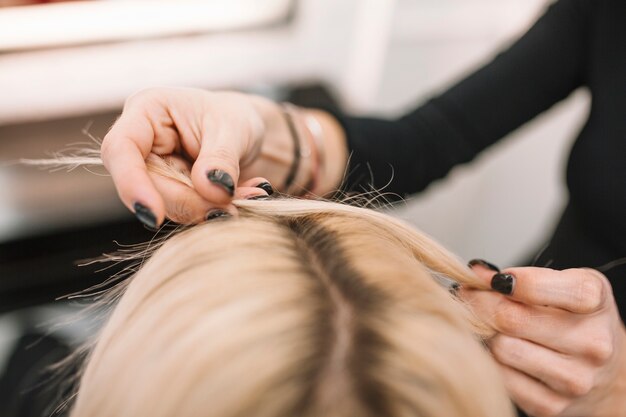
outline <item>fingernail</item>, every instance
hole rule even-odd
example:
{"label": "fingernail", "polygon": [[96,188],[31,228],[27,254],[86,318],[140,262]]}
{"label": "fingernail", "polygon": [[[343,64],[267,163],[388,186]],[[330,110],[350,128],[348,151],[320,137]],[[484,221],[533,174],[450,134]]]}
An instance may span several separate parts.
{"label": "fingernail", "polygon": [[232,216],[229,213],[224,211],[220,209],[213,209],[208,212],[205,217],[205,220],[208,221],[214,220],[220,218],[227,218]]}
{"label": "fingernail", "polygon": [[497,273],[492,277],[491,284],[491,288],[496,291],[502,294],[507,295],[511,295],[514,291],[516,280],[515,276],[509,273]]}
{"label": "fingernail", "polygon": [[452,295],[457,296],[458,296],[458,293],[461,287],[461,286],[458,282],[454,282],[450,285],[449,290],[449,291]]}
{"label": "fingernail", "polygon": [[271,198],[267,195],[258,195],[251,197],[247,198],[247,200],[268,200]]}
{"label": "fingernail", "polygon": [[468,267],[472,268],[473,267],[477,265],[483,266],[484,267],[495,272],[500,272],[500,268],[495,265],[482,259],[473,259],[468,262]]}
{"label": "fingernail", "polygon": [[272,195],[274,192],[274,190],[272,186],[269,182],[263,182],[259,184],[255,187],[263,189],[268,195]]}
{"label": "fingernail", "polygon": [[138,202],[135,202],[133,206],[135,215],[138,219],[140,221],[146,226],[152,229],[157,229],[157,222],[156,217],[152,211],[149,208]]}
{"label": "fingernail", "polygon": [[215,169],[207,172],[207,178],[214,184],[220,187],[226,191],[229,195],[233,196],[235,188],[233,179],[228,173],[222,170]]}

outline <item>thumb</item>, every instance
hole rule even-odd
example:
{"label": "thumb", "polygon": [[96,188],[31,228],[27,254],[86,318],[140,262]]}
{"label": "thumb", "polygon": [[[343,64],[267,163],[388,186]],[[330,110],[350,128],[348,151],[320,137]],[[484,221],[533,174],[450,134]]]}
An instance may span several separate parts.
{"label": "thumb", "polygon": [[191,177],[194,187],[199,194],[208,201],[219,206],[224,206],[231,202],[235,194],[235,189],[239,179],[240,171],[240,162],[250,140],[244,129],[222,126],[206,129],[202,141],[200,152],[192,168]]}

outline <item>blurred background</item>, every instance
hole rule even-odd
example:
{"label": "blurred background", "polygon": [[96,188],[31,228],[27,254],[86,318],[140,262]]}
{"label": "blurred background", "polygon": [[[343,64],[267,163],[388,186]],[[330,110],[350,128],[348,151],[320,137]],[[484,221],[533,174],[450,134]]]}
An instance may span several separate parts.
{"label": "blurred background", "polygon": [[[55,298],[100,282],[117,269],[95,272],[103,266],[77,267],[76,262],[116,250],[118,244],[146,242],[154,235],[141,227],[119,202],[111,182],[103,170],[44,171],[14,163],[20,158],[41,158],[75,143],[91,141],[87,134],[102,138],[119,113],[126,97],[143,88],[157,86],[188,86],[209,89],[239,89],[301,104],[333,105],[353,114],[395,116],[428,98],[488,59],[528,27],[547,5],[547,0],[123,0],[57,1],[0,0],[0,375],[0,416],[42,415],[37,402],[17,399],[17,390],[34,394],[47,384],[33,370],[58,359],[90,333],[93,325],[75,321],[59,330],[49,325],[63,320],[77,308],[74,302],[53,302]],[[438,240],[464,259],[481,257],[504,266],[525,260],[545,242],[564,203],[564,162],[571,139],[584,120],[590,100],[582,90],[486,152],[472,164],[455,169],[447,178],[432,185],[427,191],[392,210]]]}

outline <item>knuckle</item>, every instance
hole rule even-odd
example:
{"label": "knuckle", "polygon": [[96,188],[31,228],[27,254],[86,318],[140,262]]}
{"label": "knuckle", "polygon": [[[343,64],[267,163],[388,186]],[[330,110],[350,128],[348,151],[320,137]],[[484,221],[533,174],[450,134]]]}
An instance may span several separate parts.
{"label": "knuckle", "polygon": [[491,339],[489,343],[490,349],[493,353],[499,352],[503,352],[507,351],[507,347],[508,343],[502,335],[497,335]]}
{"label": "knuckle", "polygon": [[523,352],[520,351],[513,338],[502,335],[497,335],[490,343],[490,350],[496,359],[502,362],[511,364],[520,362],[523,358]]}
{"label": "knuckle", "polygon": [[211,157],[217,159],[224,161],[228,161],[229,162],[237,160],[236,152],[232,149],[228,147],[223,146],[219,146],[211,151]]}
{"label": "knuckle", "polygon": [[100,147],[101,159],[106,160],[109,155],[111,151],[111,140],[109,136],[105,136],[105,137],[102,142]]}
{"label": "knuckle", "polygon": [[569,377],[564,386],[566,393],[572,396],[577,397],[581,397],[587,395],[592,389],[594,385],[593,374],[586,372],[578,375],[573,375]]}
{"label": "knuckle", "polygon": [[225,147],[220,146],[212,150],[208,156],[204,165],[208,165],[212,168],[218,168],[225,169],[229,174],[239,176],[239,166],[238,162],[239,158],[237,155],[235,150]]}
{"label": "knuckle", "polygon": [[113,139],[107,135],[103,140],[100,146],[100,157],[106,169],[109,169],[109,163],[113,160],[114,156],[115,147]]}
{"label": "knuckle", "polygon": [[604,282],[594,274],[586,274],[581,275],[577,286],[577,290],[573,292],[574,303],[580,311],[593,311],[598,309],[602,306],[605,297]]}
{"label": "knuckle", "polygon": [[614,350],[613,341],[611,336],[607,334],[607,335],[595,336],[587,348],[587,356],[592,359],[595,363],[599,363],[601,364],[606,362],[613,356]]}
{"label": "knuckle", "polygon": [[503,333],[510,335],[516,335],[527,325],[529,317],[528,313],[523,306],[514,304],[510,302],[499,304],[495,312],[494,318],[495,326]]}
{"label": "knuckle", "polygon": [[149,98],[155,93],[157,89],[153,87],[149,88],[142,89],[133,93],[126,98],[125,102],[124,107],[131,106],[141,102]]}

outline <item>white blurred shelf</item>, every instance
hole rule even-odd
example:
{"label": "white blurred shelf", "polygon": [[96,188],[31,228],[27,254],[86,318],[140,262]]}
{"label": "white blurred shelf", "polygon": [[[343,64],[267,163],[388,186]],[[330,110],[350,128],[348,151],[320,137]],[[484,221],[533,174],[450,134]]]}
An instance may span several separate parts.
{"label": "white blurred shelf", "polygon": [[[0,125],[72,116],[118,109],[132,92],[148,87],[170,85],[209,88],[232,88],[262,83],[294,83],[313,79],[326,81],[335,87],[346,107],[358,112],[376,110],[375,98],[379,88],[389,42],[434,43],[443,39],[466,40],[473,37],[497,39],[528,22],[546,0],[473,0],[418,0],[296,0],[292,9],[290,0],[188,0],[176,2],[135,0],[120,2],[103,1],[26,7],[0,10],[0,70]],[[128,17],[149,4],[172,18],[169,23],[156,16],[137,20],[136,28]],[[53,26],[54,16],[64,9],[70,14],[62,20],[64,30]],[[50,49],[15,51],[17,47],[40,46],[45,44],[67,45]],[[98,12],[98,19],[86,18],[89,9]],[[85,44],[97,39],[119,43]],[[290,12],[294,15],[288,22],[278,23]],[[166,36],[152,38],[158,33]],[[94,28],[80,28],[93,24]]]}
{"label": "white blurred shelf", "polygon": [[393,42],[400,42],[413,41],[425,42],[459,40],[472,40],[494,38],[499,38],[504,34],[525,27],[537,17],[540,10],[552,0],[426,0],[398,0],[397,11],[394,21]]}
{"label": "white blurred shelf", "polygon": [[[281,57],[283,62],[290,53],[287,21],[293,0],[185,0],[181,1],[95,1],[0,9],[0,53],[0,89],[0,124],[16,123],[72,116],[120,108],[125,99],[139,89],[157,85],[205,86],[221,85],[236,85],[260,78],[267,65],[250,66],[250,62],[268,63],[268,57]],[[35,50],[27,48],[53,46]]]}
{"label": "white blurred shelf", "polygon": [[15,51],[37,48],[45,48],[128,40],[247,29],[268,25],[285,20],[290,12],[291,0],[146,0],[104,1],[100,0],[63,3],[47,4],[25,7],[12,7],[0,9],[0,52]]}

